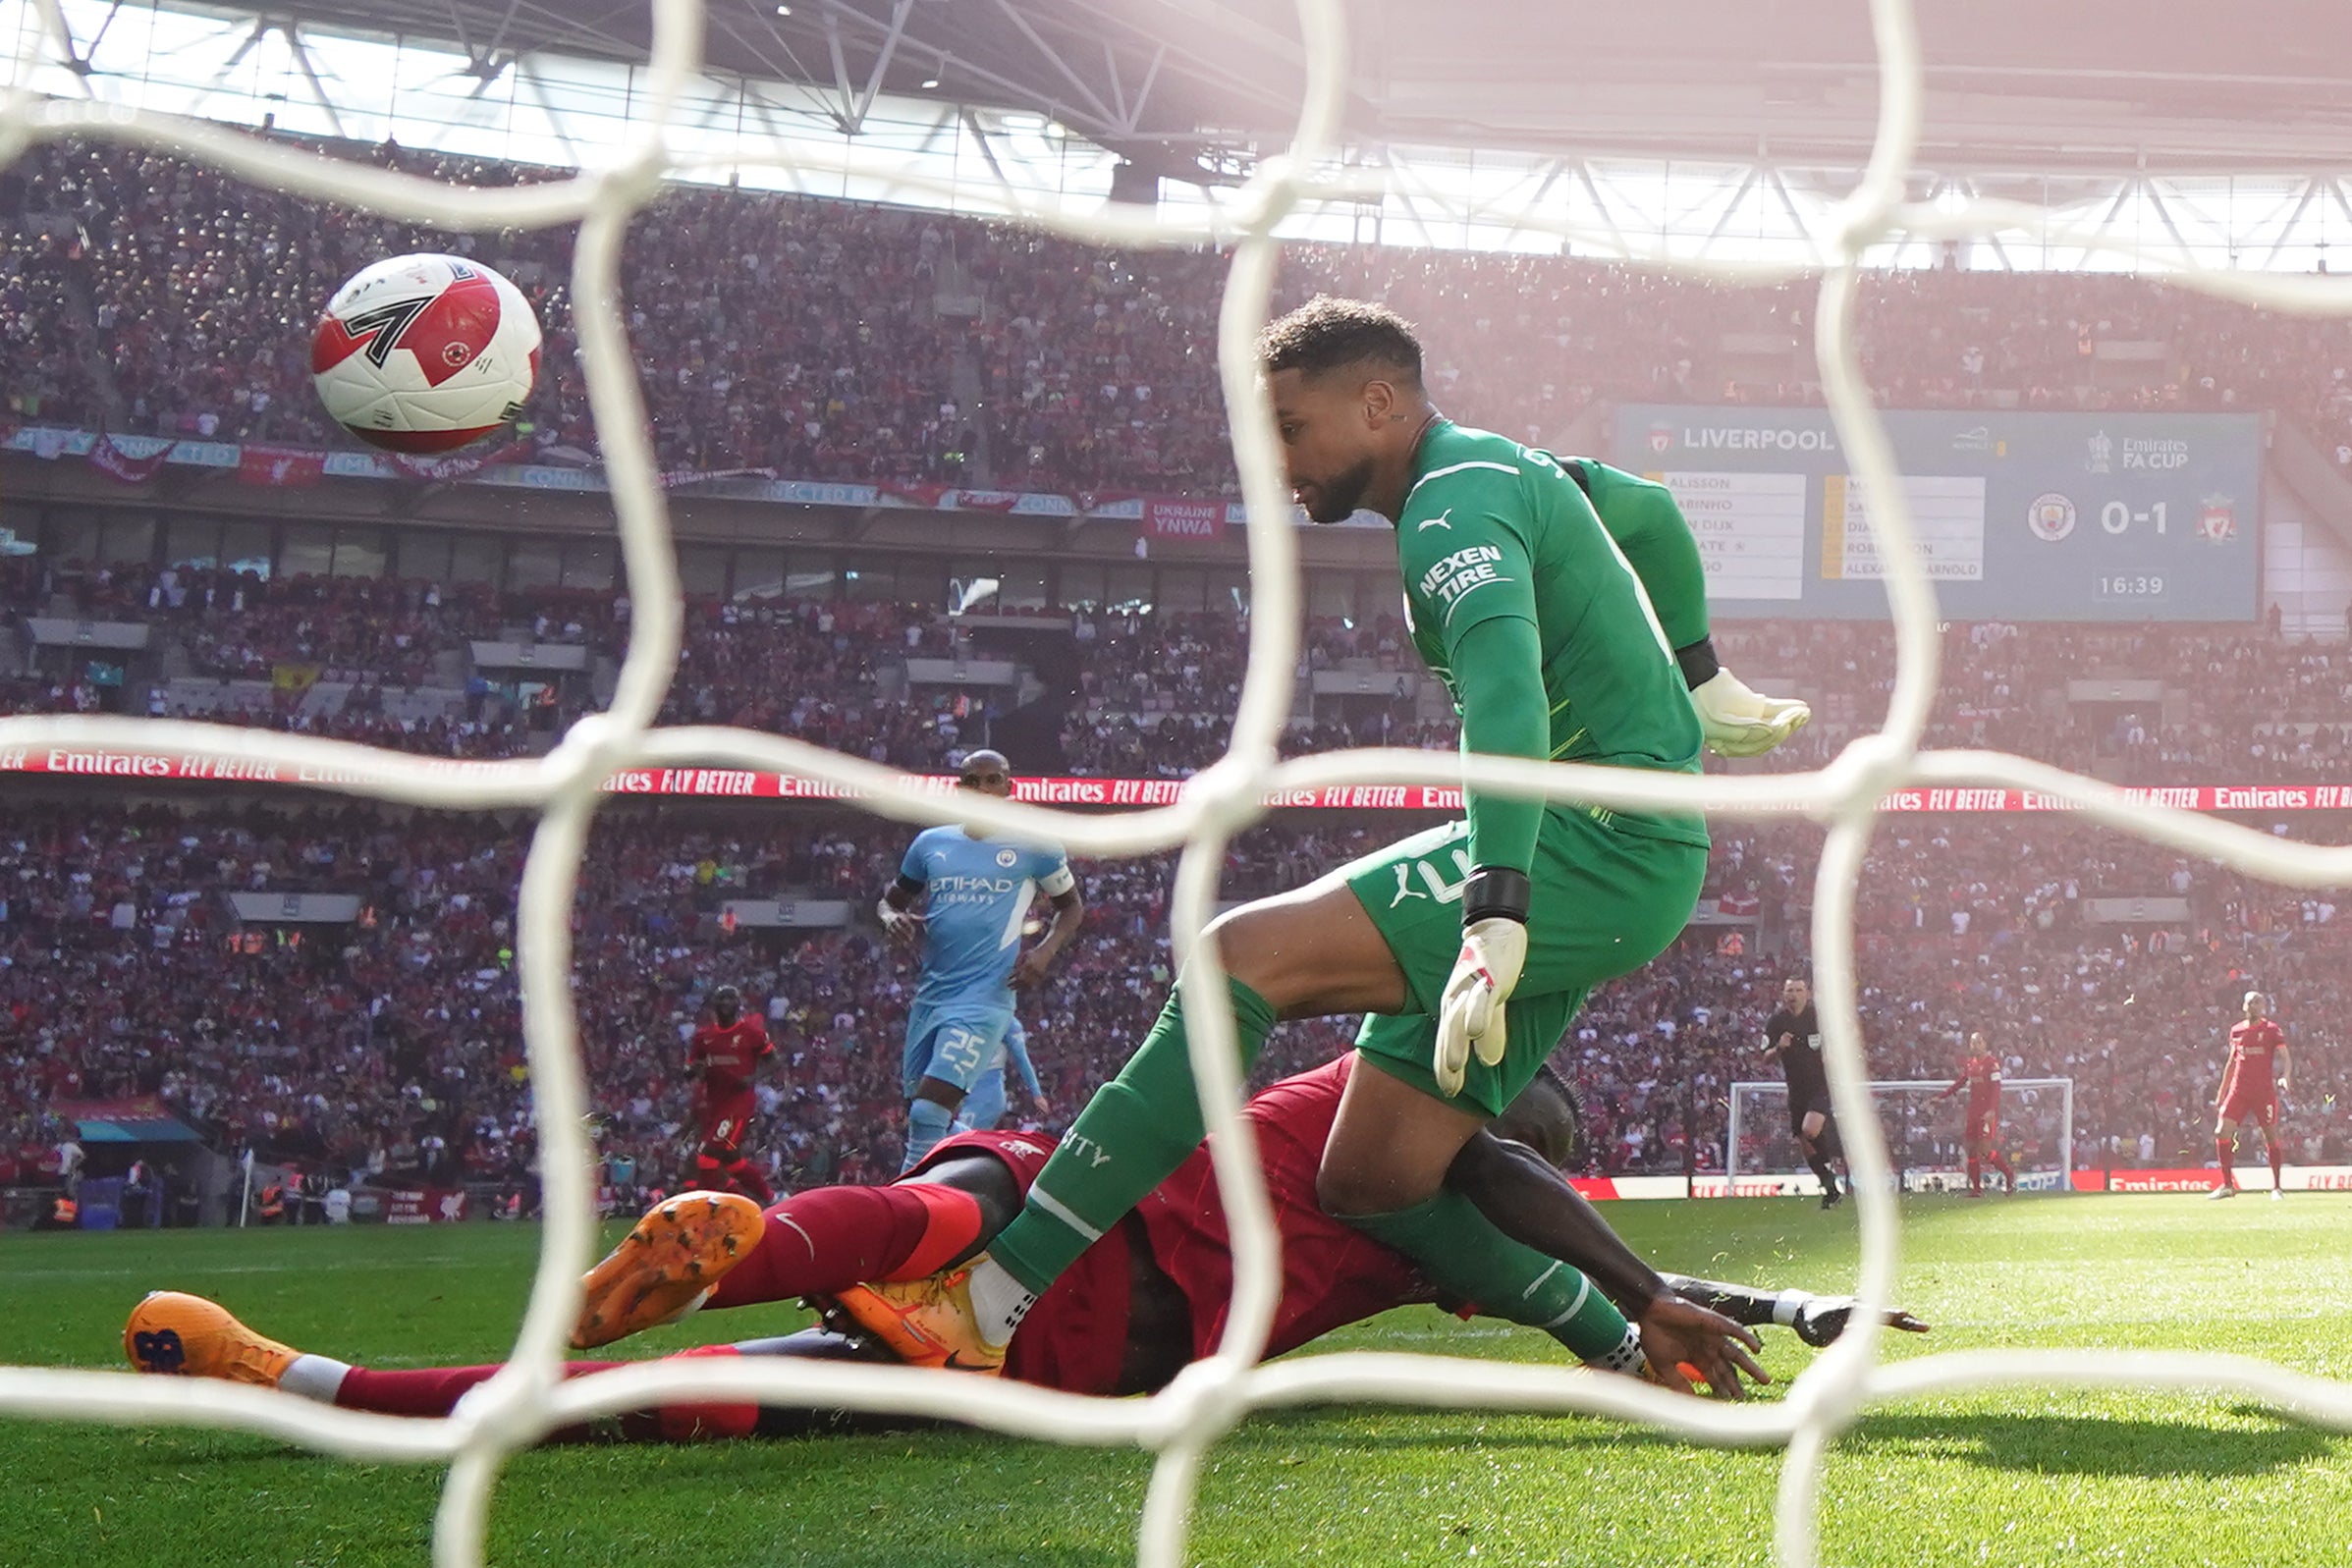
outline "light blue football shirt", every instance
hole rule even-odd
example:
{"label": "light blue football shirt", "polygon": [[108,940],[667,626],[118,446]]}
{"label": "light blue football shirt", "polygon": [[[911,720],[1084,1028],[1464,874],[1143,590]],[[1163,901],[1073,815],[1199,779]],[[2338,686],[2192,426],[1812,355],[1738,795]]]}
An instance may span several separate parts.
{"label": "light blue football shirt", "polygon": [[901,875],[927,888],[924,958],[915,999],[916,1005],[947,1007],[957,1003],[1009,1008],[1012,1004],[1009,978],[1018,951],[1023,919],[1038,890],[1056,897],[1075,887],[1066,856],[1059,845],[1037,845],[970,837],[961,827],[941,825],[917,835],[902,862]]}

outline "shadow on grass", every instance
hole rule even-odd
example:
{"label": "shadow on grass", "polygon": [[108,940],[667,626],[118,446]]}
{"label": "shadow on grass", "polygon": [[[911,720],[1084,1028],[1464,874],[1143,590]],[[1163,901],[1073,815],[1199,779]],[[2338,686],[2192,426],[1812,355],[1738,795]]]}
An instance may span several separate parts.
{"label": "shadow on grass", "polygon": [[2268,1422],[2264,1427],[2219,1429],[2202,1422],[2036,1415],[1935,1416],[1899,1413],[1867,1417],[1837,1445],[1841,1454],[1885,1460],[1909,1453],[1924,1458],[1949,1458],[1993,1469],[2047,1474],[2130,1477],[2157,1480],[2178,1477],[2251,1477],[2309,1462],[2336,1449],[2340,1440],[2317,1430],[2287,1422],[2259,1407],[2232,1406],[2238,1416]]}
{"label": "shadow on grass", "polygon": [[[1886,1414],[1867,1416],[1837,1443],[1840,1454],[1855,1457],[1941,1459],[2010,1471],[2162,1479],[2179,1476],[2250,1477],[2309,1462],[2337,1449],[2342,1439],[2279,1418],[2257,1405],[2222,1406],[2237,1420],[2266,1423],[2252,1429],[2235,1423],[2224,1429],[2189,1416],[2179,1421],[2040,1414]],[[1652,1430],[1563,1416],[1555,1421],[1521,1415],[1431,1417],[1415,1412],[1396,1412],[1395,1431],[1382,1426],[1383,1415],[1358,1407],[1297,1410],[1259,1414],[1228,1441],[1228,1447],[1309,1445],[1332,1452],[1477,1448],[1491,1451],[1611,1449],[1643,1446],[1685,1446],[1683,1440]]]}

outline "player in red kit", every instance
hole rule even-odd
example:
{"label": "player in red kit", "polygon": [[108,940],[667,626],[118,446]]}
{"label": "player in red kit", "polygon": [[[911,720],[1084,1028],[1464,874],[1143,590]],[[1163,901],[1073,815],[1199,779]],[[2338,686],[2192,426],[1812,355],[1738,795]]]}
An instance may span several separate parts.
{"label": "player in red kit", "polygon": [[[575,1345],[600,1345],[706,1307],[726,1309],[804,1296],[842,1302],[866,1278],[918,1277],[979,1247],[1009,1220],[1056,1144],[1050,1136],[979,1131],[947,1138],[909,1174],[887,1186],[813,1188],[761,1212],[735,1194],[688,1193],[657,1206],[587,1277]],[[1853,1300],[1655,1273],[1559,1174],[1555,1162],[1577,1147],[1574,1093],[1555,1077],[1541,1077],[1467,1149],[1448,1177],[1498,1210],[1642,1325],[1639,1349],[1660,1380],[1682,1386],[1679,1363],[1694,1365],[1718,1394],[1734,1397],[1756,1337],[1739,1325],[1783,1325],[1816,1348],[1835,1340],[1851,1319]],[[1111,1394],[1154,1391],[1214,1344],[1230,1306],[1232,1260],[1205,1146],[1041,1296],[1012,1343],[1004,1375],[1068,1392]],[[1313,1176],[1353,1063],[1352,1055],[1273,1086],[1244,1108],[1256,1135],[1284,1253],[1282,1294],[1268,1354],[1294,1348],[1343,1324],[1436,1296],[1407,1260],[1320,1212]],[[138,1370],[261,1383],[349,1408],[410,1416],[443,1416],[498,1366],[372,1370],[299,1351],[247,1328],[215,1302],[160,1291],[142,1301],[125,1327],[126,1352]],[[672,1440],[929,1427],[930,1420],[742,1404],[666,1406],[554,1433],[550,1439]],[[684,1354],[891,1360],[897,1323],[874,1330],[834,1308],[827,1321],[846,1325]],[[1887,1325],[1916,1333],[1927,1327],[1905,1312],[1888,1311]],[[619,1363],[573,1362],[568,1377]]]}
{"label": "player in red kit", "polygon": [[757,1067],[775,1049],[760,1019],[743,1011],[740,994],[734,985],[722,985],[713,992],[710,1003],[713,1023],[696,1030],[688,1045],[688,1068],[696,1074],[696,1115],[702,1138],[695,1162],[696,1183],[706,1189],[738,1188],[763,1205],[774,1202],[774,1191],[765,1176],[741,1151],[756,1105],[752,1081]]}
{"label": "player in red kit", "polygon": [[2208,1196],[2215,1200],[2237,1195],[2233,1162],[2237,1128],[2249,1120],[2260,1127],[2273,1177],[2272,1201],[2282,1200],[2282,1151],[2277,1130],[2278,1093],[2291,1091],[2291,1057],[2282,1030],[2268,1014],[2268,1000],[2261,992],[2248,991],[2243,998],[2243,1019],[2231,1028],[2226,1067],[2215,1102],[2219,1109],[2215,1131],[2220,1180]]}
{"label": "player in red kit", "polygon": [[1966,1088],[1968,1097],[1962,1129],[1969,1196],[1983,1196],[1983,1163],[1988,1158],[2004,1178],[2006,1192],[2015,1194],[2016,1172],[1999,1146],[1999,1107],[2002,1074],[1999,1059],[1990,1051],[1986,1035],[1978,1031],[1969,1035],[1967,1054],[1959,1076],[1935,1099],[1941,1101]]}
{"label": "player in red kit", "polygon": [[[769,1210],[739,1262],[695,1233],[672,1237],[659,1210],[589,1277],[576,1343],[584,1349],[670,1319],[710,1288],[713,1273],[727,1269],[704,1304],[716,1308],[817,1295],[839,1309],[842,1326],[863,1331],[910,1361],[941,1361],[890,1305],[859,1280],[924,1278],[977,1249],[1014,1211],[1055,1146],[1043,1136],[973,1133],[951,1137],[892,1187],[797,1194]],[[1210,1353],[1224,1325],[1231,1284],[1231,1247],[1207,1150],[1203,1145],[1129,1217],[1104,1235],[1037,1310],[1049,1314],[1039,1332],[1024,1326],[1006,1375],[1073,1391],[1119,1394],[1161,1385],[1186,1363]],[[1284,1238],[1285,1283],[1268,1354],[1281,1354],[1349,1322],[1437,1297],[1404,1257],[1321,1212],[1314,1177],[1354,1060],[1352,1055],[1269,1087],[1246,1106]],[[1495,1302],[1495,1314],[1544,1328],[1583,1359],[1626,1372],[1642,1364],[1643,1344],[1611,1299],[1609,1281],[1596,1278],[1571,1314],[1528,1313],[1514,1299]],[[1664,1312],[1657,1330],[1670,1336],[1683,1328],[1677,1302],[1651,1289],[1633,1309]],[[1570,1122],[1558,1098],[1533,1111],[1553,1127]],[[1567,1191],[1548,1164],[1548,1187]],[[1676,1353],[1665,1368],[1702,1357]],[[863,1271],[838,1275],[851,1262]]]}

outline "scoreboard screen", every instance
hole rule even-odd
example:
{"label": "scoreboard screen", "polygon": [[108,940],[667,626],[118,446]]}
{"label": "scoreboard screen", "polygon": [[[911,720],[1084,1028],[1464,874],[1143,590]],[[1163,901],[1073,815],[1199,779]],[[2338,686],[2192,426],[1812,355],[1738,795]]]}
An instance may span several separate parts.
{"label": "scoreboard screen", "polygon": [[[1885,414],[1911,514],[1944,615],[1955,620],[2246,622],[2257,618],[2262,434],[2259,415],[1887,410]],[[1884,564],[1868,524],[1871,501],[1826,409],[1627,405],[1617,409],[1615,464],[1672,489],[1701,545],[1713,613],[1727,617],[1884,618]]]}

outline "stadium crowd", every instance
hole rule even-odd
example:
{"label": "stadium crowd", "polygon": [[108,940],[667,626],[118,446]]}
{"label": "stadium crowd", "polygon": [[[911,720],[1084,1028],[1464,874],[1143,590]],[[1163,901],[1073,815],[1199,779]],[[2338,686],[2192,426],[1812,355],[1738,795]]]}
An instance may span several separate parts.
{"label": "stadium crowd", "polygon": [[[53,1102],[154,1092],[216,1142],[352,1173],[528,1189],[534,1154],[512,968],[520,828],[365,808],[51,796],[32,786],[12,804],[0,842],[0,1180],[53,1166],[68,1136]],[[673,189],[632,233],[626,284],[652,429],[665,465],[867,482],[1218,495],[1232,488],[1212,347],[1222,255],[1093,248],[980,220],[728,189]],[[2016,1076],[2074,1076],[2080,1140],[2131,1162],[2197,1162],[2222,1029],[2247,984],[2272,990],[2301,1062],[2287,1128],[2303,1159],[2344,1159],[2346,952],[2334,906],[2060,823],[1919,817],[1884,827],[1860,895],[1865,1016],[1877,1075],[1932,1078],[1956,1069],[1965,1031],[1984,1028]],[[308,382],[306,338],[320,300],[359,266],[405,249],[456,248],[499,266],[533,297],[549,339],[524,439],[542,461],[595,460],[567,301],[570,236],[559,230],[454,238],[318,207],[137,149],[51,142],[0,173],[0,423],[329,445]],[[576,919],[583,1032],[616,1203],[676,1179],[684,1151],[683,1041],[711,986],[731,980],[765,1008],[783,1056],[763,1086],[758,1156],[787,1183],[894,1170],[907,967],[860,924],[782,941],[728,927],[724,899],[793,892],[864,906],[895,866],[900,830],[817,812],[739,816],[608,812],[586,864]],[[522,754],[591,704],[629,628],[622,594],[0,557],[0,614],[143,622],[173,673],[265,690],[222,718],[458,757]],[[1590,260],[1312,245],[1286,256],[1281,303],[1326,289],[1383,297],[1430,329],[1429,377],[1448,410],[1528,440],[1558,441],[1600,402],[1812,403],[1809,287],[1740,288]],[[2123,276],[1874,273],[1861,311],[1867,369],[1884,402],[1914,407],[2278,408],[2308,423],[2352,470],[2352,325],[2256,313]],[[1998,747],[2129,784],[2337,781],[2352,757],[2347,645],[2242,629],[1954,624],[1929,743]],[[1560,1058],[1586,1092],[1596,1170],[1720,1166],[1729,1084],[1766,1073],[1752,1047],[1782,974],[1804,965],[1815,838],[1779,824],[1720,832],[1709,892],[1753,914],[1696,929],[1656,964],[1596,996]],[[1007,652],[931,606],[696,598],[665,720],[749,725],[906,768],[943,768],[1012,716],[1014,700],[905,686],[903,659]],[[1158,614],[1081,604],[1032,771],[1182,778],[1223,750],[1244,669],[1246,622],[1239,611]],[[1166,860],[1082,865],[1090,921],[1024,1016],[1055,1118],[1068,1114],[1142,1034],[1168,982]],[[1894,660],[1884,626],[1745,621],[1717,628],[1725,661],[1760,686],[1807,697],[1815,723],[1761,767],[1817,766],[1885,715]],[[1292,818],[1237,841],[1227,869],[1235,895],[1291,887],[1394,833],[1395,821]],[[1452,746],[1451,718],[1404,688],[1303,709],[1286,747]],[[1297,668],[1418,676],[1398,622],[1314,620]],[[78,712],[110,705],[96,675],[37,652],[0,679],[0,712]],[[481,639],[579,645],[588,667],[528,708],[470,653]],[[357,892],[364,912],[347,926],[239,926],[224,896],[234,891]],[[371,161],[480,185],[544,179],[546,171],[378,148]],[[1329,1022],[1282,1030],[1261,1074],[1322,1060],[1349,1037]],[[2110,925],[2084,901],[2101,895],[2183,897],[2186,916]],[[133,710],[171,711],[162,676]]]}
{"label": "stadium crowd", "polygon": [[[514,974],[514,910],[524,827],[370,807],[67,801],[20,800],[0,838],[0,1152],[16,1180],[37,1180],[72,1135],[51,1103],[155,1093],[216,1145],[381,1182],[483,1183],[511,1196],[530,1190],[535,1156]],[[2334,905],[2062,822],[1909,816],[1885,825],[1860,889],[1860,973],[1874,1076],[1934,1079],[1956,1071],[1966,1031],[1985,1029],[2014,1077],[2074,1077],[2077,1148],[2085,1162],[2198,1163],[2226,1024],[2247,985],[2270,989],[2299,1059],[2287,1124],[2297,1159],[2344,1160],[2352,1056],[2342,1049],[2352,956]],[[692,1152],[683,1047],[713,985],[739,984],[780,1044],[750,1148],[784,1185],[893,1171],[903,1106],[897,1059],[912,966],[862,923],[791,935],[732,928],[724,900],[789,894],[865,908],[894,872],[904,830],[841,813],[609,811],[586,858],[574,921],[582,1039],[616,1205],[675,1182]],[[1598,993],[1563,1044],[1559,1063],[1584,1091],[1596,1172],[1721,1169],[1730,1083],[1774,1075],[1755,1048],[1783,974],[1804,968],[1816,835],[1801,825],[1721,830],[1707,892],[1737,918],[1695,928],[1654,965]],[[1079,863],[1089,919],[1047,985],[1020,1005],[1054,1123],[1071,1113],[1143,1034],[1172,977],[1165,928],[1171,860]],[[1400,818],[1290,817],[1237,840],[1226,868],[1230,896],[1288,888],[1410,826]],[[355,892],[362,912],[344,924],[240,924],[226,893]],[[1262,1081],[1344,1050],[1352,1031],[1325,1020],[1280,1030],[1258,1071]],[[2108,924],[2085,900],[2101,896],[2181,897],[2186,914]]]}
{"label": "stadium crowd", "polygon": [[[668,191],[631,232],[625,282],[652,428],[665,466],[705,471],[746,468],[863,483],[960,482],[1082,492],[1231,493],[1213,343],[1225,259],[1217,252],[1101,249],[980,219],[719,188],[682,187]],[[37,147],[0,178],[0,382],[13,422],[324,446],[335,440],[308,390],[307,342],[318,307],[342,281],[375,259],[410,250],[453,250],[497,265],[530,295],[548,336],[528,438],[546,461],[592,461],[594,443],[569,325],[568,229],[449,236],[308,203],[139,149],[63,141]],[[1749,287],[1583,258],[1301,244],[1286,255],[1278,305],[1326,289],[1384,297],[1427,328],[1439,401],[1459,416],[1526,440],[1559,441],[1597,400],[1804,405],[1820,398],[1810,353],[1811,284]],[[2256,312],[2125,275],[1939,271],[1874,272],[1865,281],[1860,319],[1867,368],[1883,402],[1903,406],[2281,410],[2304,421],[2352,468],[2352,321]],[[549,178],[552,171],[384,147],[335,146],[333,155],[491,187]]]}
{"label": "stadium crowd", "polygon": [[[136,568],[0,557],[0,618],[57,615],[143,623],[189,675],[263,683],[267,696],[217,717],[440,755],[485,758],[523,754],[596,699],[592,670],[622,657],[629,622],[626,596],[585,589],[506,589],[364,577],[261,577],[210,568]],[[2352,654],[2345,643],[2250,628],[1977,622],[1949,626],[1931,744],[1996,747],[2125,784],[2330,782],[2352,761]],[[663,716],[670,723],[726,723],[796,736],[906,768],[939,767],[1017,705],[1013,695],[889,683],[882,677],[908,657],[1012,657],[935,607],[843,600],[735,600],[691,598],[682,662]],[[1247,658],[1247,615],[1233,610],[1156,614],[1070,608],[1072,681],[1058,724],[1060,752],[1032,770],[1120,777],[1186,778],[1223,752]],[[1742,676],[1806,696],[1816,721],[1762,767],[1816,767],[1885,717],[1894,667],[1890,631],[1881,623],[1738,620],[1718,625],[1717,647]],[[1320,704],[1285,738],[1291,754],[1360,744],[1449,748],[1457,730],[1444,705],[1401,694]],[[1395,616],[1354,622],[1319,617],[1307,624],[1297,676],[1343,668],[1400,676],[1400,694],[1422,676]],[[474,670],[469,647],[475,639],[584,645],[592,668],[534,712],[491,699],[500,672]],[[76,712],[99,708],[97,692],[70,668],[0,676],[0,712]],[[385,699],[421,688],[443,692],[448,708],[435,716]],[[2158,697],[2112,695],[2112,682],[2158,681]],[[305,695],[321,679],[353,687],[331,705]],[[144,711],[166,712],[160,687]]]}

